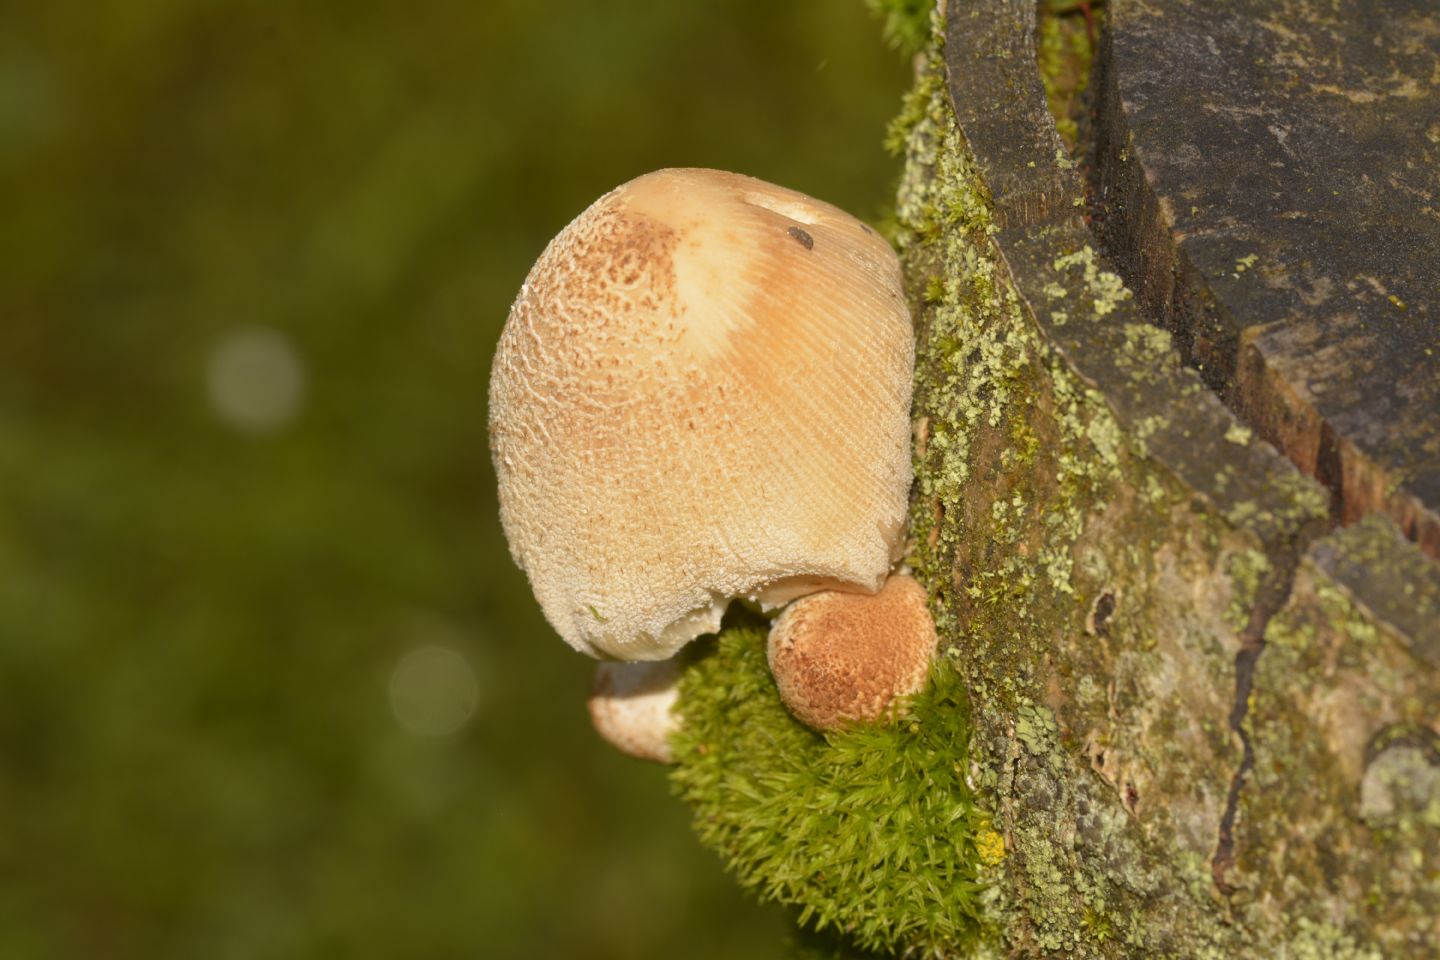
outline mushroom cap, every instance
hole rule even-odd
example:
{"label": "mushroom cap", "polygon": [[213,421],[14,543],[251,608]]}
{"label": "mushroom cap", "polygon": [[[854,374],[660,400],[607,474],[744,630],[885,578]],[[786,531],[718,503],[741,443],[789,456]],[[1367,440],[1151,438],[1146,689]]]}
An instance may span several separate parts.
{"label": "mushroom cap", "polygon": [[679,717],[672,711],[678,697],[679,666],[674,659],[655,662],[629,662],[603,661],[597,664],[588,705],[593,725],[602,738],[622,752],[633,757],[663,763],[673,762],[668,738],[679,726]]}
{"label": "mushroom cap", "polygon": [[783,701],[798,720],[819,731],[835,731],[856,723],[872,722],[887,715],[898,698],[923,690],[939,642],[923,586],[907,575],[890,577],[880,592],[872,596],[826,591],[795,600],[772,624],[767,647],[769,665]]}
{"label": "mushroom cap", "polygon": [[640,177],[603,196],[552,240],[530,273],[512,309],[495,356],[490,386],[490,431],[503,527],[550,623],[570,645],[591,655],[630,660],[666,658],[695,636],[716,630],[728,600],[744,596],[769,607],[818,589],[878,590],[900,548],[910,478],[909,415],[914,346],[897,257],[885,241],[845,212],[799,193],[740,175],[700,169],[671,169]]}

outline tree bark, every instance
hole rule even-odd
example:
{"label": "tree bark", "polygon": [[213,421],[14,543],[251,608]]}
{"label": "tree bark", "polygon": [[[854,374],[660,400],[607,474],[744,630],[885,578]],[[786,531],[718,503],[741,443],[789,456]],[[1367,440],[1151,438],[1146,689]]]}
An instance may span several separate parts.
{"label": "tree bark", "polygon": [[[1117,276],[1084,219],[1086,190],[1057,137],[1036,63],[1034,0],[951,0],[941,46],[930,50],[906,118],[907,171],[898,197],[901,248],[917,312],[916,465],[912,566],[930,586],[942,635],[960,653],[975,712],[971,767],[1007,848],[991,876],[1001,951],[1008,955],[1070,957],[1440,957],[1440,569],[1380,509],[1333,512],[1336,497],[1263,439],[1269,421],[1195,369],[1194,337],[1154,310],[1160,299],[1130,270],[1139,298]],[[1183,250],[1142,167],[1124,196],[1154,208],[1108,222],[1107,249]],[[1435,445],[1438,410],[1394,427]],[[1240,312],[1236,345],[1253,326],[1279,337],[1276,316]]]}

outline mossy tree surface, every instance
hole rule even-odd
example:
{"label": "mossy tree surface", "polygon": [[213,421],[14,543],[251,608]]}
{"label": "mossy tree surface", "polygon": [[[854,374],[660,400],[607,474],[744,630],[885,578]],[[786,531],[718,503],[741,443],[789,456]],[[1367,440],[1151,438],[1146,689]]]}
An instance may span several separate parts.
{"label": "mossy tree surface", "polygon": [[[1102,263],[1076,213],[1081,195],[1047,114],[1035,67],[1033,3],[996,0],[954,8],[923,56],[916,86],[891,137],[907,159],[894,230],[916,315],[915,474],[908,562],[929,589],[946,656],[968,695],[969,732],[933,762],[962,769],[996,839],[966,848],[988,890],[976,899],[980,935],[951,942],[895,937],[887,948],[946,956],[1147,957],[1372,957],[1381,918],[1401,925],[1383,944],[1414,943],[1433,915],[1439,775],[1429,766],[1435,701],[1422,679],[1403,682],[1404,658],[1436,643],[1415,638],[1434,623],[1392,612],[1440,607],[1440,587],[1402,563],[1368,604],[1316,611],[1312,595],[1328,574],[1320,556],[1358,556],[1354,542],[1325,539],[1327,496],[1232,417]],[[1310,633],[1292,659],[1265,657],[1309,617],[1346,625],[1346,636],[1394,635],[1383,650],[1391,694],[1362,691],[1369,726],[1400,731],[1380,747],[1366,826],[1354,824],[1361,783],[1333,776],[1341,740],[1307,741],[1307,715],[1322,701],[1287,693],[1286,671],[1303,668],[1318,691],[1337,678],[1317,664]],[[724,795],[695,774],[720,741],[757,736],[726,729],[723,711],[701,707],[684,713],[694,736],[678,777],[700,812],[699,831],[729,859],[786,815],[814,817],[816,794],[772,789],[761,807],[741,790]],[[1314,903],[1308,886],[1336,876],[1326,853],[1268,855],[1301,843],[1304,824],[1330,824],[1373,906],[1351,901],[1345,882]],[[804,865],[787,858],[785,875],[739,872],[760,891],[816,888],[829,874]],[[1277,781],[1304,792],[1314,777],[1332,777],[1303,824],[1269,801]],[[835,761],[834,744],[816,746],[806,761],[819,771]],[[901,725],[877,748],[900,751],[915,731]],[[736,803],[722,832],[710,820],[723,802]],[[1351,653],[1352,677],[1362,674],[1369,650]],[[883,823],[874,842],[895,842]],[[783,714],[760,725],[778,732]],[[770,697],[762,678],[751,694]]]}
{"label": "mossy tree surface", "polygon": [[1440,712],[1440,569],[1413,544],[1402,540],[1393,522],[1374,515],[1315,544],[1302,563],[1286,606],[1267,626],[1265,655],[1259,660],[1252,704],[1246,722],[1256,757],[1251,788],[1242,794],[1236,841],[1237,913],[1274,939],[1338,945],[1329,955],[1358,958],[1433,957],[1440,953],[1440,735],[1434,727]]}
{"label": "mossy tree surface", "polygon": [[[916,394],[918,496],[913,517],[915,567],[933,588],[941,632],[959,650],[976,708],[972,759],[984,801],[995,809],[1008,843],[1000,922],[1010,947],[1055,956],[1228,955],[1230,933],[1213,894],[1213,864],[1230,791],[1244,757],[1231,732],[1237,658],[1296,538],[1324,509],[1321,497],[1297,478],[1262,484],[1246,473],[1287,475],[1241,432],[1221,428],[1225,416],[1178,366],[1166,336],[1136,322],[1124,290],[1087,247],[1056,247],[1045,282],[1048,329],[1038,324],[1009,271],[989,190],[952,115],[941,76],[933,73],[922,85],[900,206],[901,244],[918,299],[921,352]],[[1056,328],[1082,341],[1120,337],[1104,381],[1082,377]],[[1219,455],[1166,463],[1150,453],[1196,424],[1212,431],[1194,442],[1219,448]],[[1202,497],[1197,487],[1270,488],[1268,499]],[[1117,399],[1125,389],[1156,401],[1143,418]],[[1202,461],[1210,475],[1197,479],[1192,468]]]}

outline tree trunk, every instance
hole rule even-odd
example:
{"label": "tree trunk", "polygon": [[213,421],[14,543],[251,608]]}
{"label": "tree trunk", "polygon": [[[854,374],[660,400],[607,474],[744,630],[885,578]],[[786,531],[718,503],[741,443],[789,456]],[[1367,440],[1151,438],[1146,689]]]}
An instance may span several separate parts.
{"label": "tree trunk", "polygon": [[[971,766],[1007,848],[994,870],[994,911],[1006,952],[1028,957],[1440,957],[1440,566],[1403,533],[1436,552],[1436,464],[1440,462],[1440,349],[1429,304],[1438,285],[1433,143],[1440,135],[1436,14],[1402,2],[1359,5],[1392,11],[1410,46],[1402,64],[1369,63],[1385,90],[1326,73],[1360,37],[1294,3],[1237,2],[1203,14],[1197,1],[1115,3],[1099,64],[1088,192],[1058,137],[1036,60],[1035,0],[951,0],[942,38],[926,55],[902,125],[908,161],[896,213],[920,339],[915,406],[918,491],[911,562],[934,596],[942,637],[959,650],[975,713]],[[1331,164],[1320,150],[1326,122],[1353,133]],[[1297,97],[1248,69],[1284,71],[1311,84]],[[1333,181],[1359,177],[1363,195],[1324,196]],[[1311,26],[1328,31],[1301,55],[1283,56]],[[1345,244],[1316,233],[1359,222],[1363,233]],[[1396,102],[1387,123],[1370,122],[1386,97]],[[1342,111],[1310,88],[1341,89]],[[1094,213],[1104,247],[1081,215]],[[1290,177],[1276,162],[1315,174]]]}

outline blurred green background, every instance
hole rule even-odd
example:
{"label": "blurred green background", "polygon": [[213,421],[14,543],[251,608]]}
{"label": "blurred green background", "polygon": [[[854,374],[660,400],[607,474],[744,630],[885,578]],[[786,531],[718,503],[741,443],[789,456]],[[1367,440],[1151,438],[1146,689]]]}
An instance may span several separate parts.
{"label": "blurred green background", "polygon": [[407,3],[96,0],[6,5],[0,39],[0,958],[718,958],[779,956],[785,916],[747,903],[693,837],[661,769],[622,758],[593,738],[583,706],[592,665],[550,631],[503,546],[486,443],[486,386],[491,352],[514,293],[547,240],[605,189],[662,165],[733,168],[800,189],[873,219],[883,209],[897,169],[879,146],[908,74],[859,0],[660,2],[425,0]]}

